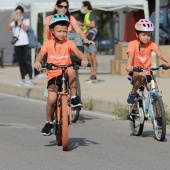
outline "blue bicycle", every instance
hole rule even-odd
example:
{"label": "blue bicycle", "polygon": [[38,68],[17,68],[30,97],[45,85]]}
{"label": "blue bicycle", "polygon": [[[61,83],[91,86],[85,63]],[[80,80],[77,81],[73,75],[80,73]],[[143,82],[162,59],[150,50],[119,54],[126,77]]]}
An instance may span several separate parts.
{"label": "blue bicycle", "polygon": [[[159,92],[157,87],[155,83],[155,77],[152,73],[151,76],[151,85],[148,94],[145,94],[144,89],[145,89],[145,85],[143,84],[139,89],[137,94],[137,98],[135,100],[135,104],[133,105],[129,105],[130,125],[132,133],[136,136],[140,136],[142,134],[144,126],[144,121],[149,119],[150,117],[152,122],[154,131],[156,138],[158,141],[162,141],[165,139],[166,133],[166,119],[164,105],[162,99],[162,94]],[[161,65],[157,67],[147,68],[135,67],[132,72],[141,72],[144,70],[152,72],[161,68],[163,69],[167,69],[169,68],[165,66],[167,65]],[[145,80],[147,83],[147,76],[145,76]]]}

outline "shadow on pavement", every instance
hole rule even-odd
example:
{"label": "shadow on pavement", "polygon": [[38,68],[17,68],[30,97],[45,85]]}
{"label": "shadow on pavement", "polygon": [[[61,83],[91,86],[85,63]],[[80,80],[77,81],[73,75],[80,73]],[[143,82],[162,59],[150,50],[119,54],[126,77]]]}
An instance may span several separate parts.
{"label": "shadow on pavement", "polygon": [[[69,151],[70,151],[79,147],[80,146],[86,146],[99,144],[99,143],[92,141],[89,140],[85,138],[69,138]],[[43,146],[50,147],[58,145],[56,144],[56,140],[52,140],[54,141],[50,141],[49,144]]]}
{"label": "shadow on pavement", "polygon": [[89,120],[98,119],[100,119],[98,117],[86,115],[81,115],[81,112],[80,114],[77,122],[84,123]]}
{"label": "shadow on pavement", "polygon": [[69,149],[70,151],[79,147],[80,146],[86,146],[99,144],[99,143],[92,141],[89,140],[85,138],[69,138]]}

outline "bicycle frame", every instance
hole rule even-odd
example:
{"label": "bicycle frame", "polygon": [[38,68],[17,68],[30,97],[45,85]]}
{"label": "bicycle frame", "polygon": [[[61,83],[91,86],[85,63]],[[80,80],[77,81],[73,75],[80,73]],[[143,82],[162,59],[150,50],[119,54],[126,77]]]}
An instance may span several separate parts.
{"label": "bicycle frame", "polygon": [[66,96],[67,98],[67,104],[69,108],[68,110],[69,124],[71,124],[72,120],[72,112],[71,101],[71,97],[68,91],[68,84],[66,84],[66,79],[64,74],[65,72],[64,68],[62,68],[62,91],[60,92],[58,92],[57,97],[57,116],[56,114],[57,118],[57,122],[59,126],[59,124],[62,116],[61,113],[61,100],[62,96]]}
{"label": "bicycle frame", "polygon": [[[146,97],[144,92],[144,88],[143,90],[141,90],[143,105],[143,110],[146,118],[147,117],[152,117],[152,119],[155,119],[155,115],[153,110],[153,106],[152,102],[153,100],[152,96],[155,95],[160,96],[162,97],[161,93],[156,89],[155,83],[153,75],[151,75],[151,85],[149,93],[148,91],[147,98],[148,99],[146,102]],[[151,114],[148,114],[149,107],[151,110]],[[145,76],[145,79],[147,83],[147,76]],[[148,71],[152,70],[150,69],[146,70]],[[156,67],[159,68],[161,67]],[[147,108],[145,107],[148,106]]]}

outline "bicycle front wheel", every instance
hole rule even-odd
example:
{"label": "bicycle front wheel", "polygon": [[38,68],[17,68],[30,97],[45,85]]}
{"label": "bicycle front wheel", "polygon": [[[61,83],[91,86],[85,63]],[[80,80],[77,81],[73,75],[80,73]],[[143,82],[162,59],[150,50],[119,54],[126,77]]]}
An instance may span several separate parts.
{"label": "bicycle front wheel", "polygon": [[67,102],[67,96],[63,95],[65,96],[62,96],[62,143],[63,151],[67,151],[68,149],[68,117]]}
{"label": "bicycle front wheel", "polygon": [[142,134],[144,126],[144,117],[143,108],[141,107],[138,108],[140,109],[134,110],[131,108],[133,106],[129,106],[130,122],[130,126],[132,133],[136,136],[140,136]]}
{"label": "bicycle front wheel", "polygon": [[153,126],[156,138],[159,141],[163,141],[165,139],[166,133],[166,122],[165,111],[163,102],[161,97],[157,95],[153,96],[153,104],[152,102],[153,108],[153,113],[155,118],[152,120],[153,124]]}

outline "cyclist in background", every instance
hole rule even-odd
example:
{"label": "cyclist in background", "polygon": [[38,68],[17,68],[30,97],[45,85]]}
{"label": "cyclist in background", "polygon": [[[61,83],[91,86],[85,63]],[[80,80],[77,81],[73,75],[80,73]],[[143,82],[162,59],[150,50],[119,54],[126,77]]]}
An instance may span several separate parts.
{"label": "cyclist in background", "polygon": [[149,76],[147,78],[148,82],[147,80],[148,85],[147,86],[147,90],[149,90],[149,88],[151,80],[151,74],[150,72],[146,72],[145,74],[145,71],[138,73],[140,72],[133,72],[132,74],[133,68],[133,67],[137,67],[137,66],[145,68],[150,68],[152,65],[152,57],[151,52],[154,51],[157,55],[158,57],[164,61],[170,66],[170,59],[161,52],[158,47],[154,42],[150,41],[152,33],[153,30],[154,32],[154,26],[152,22],[148,20],[144,19],[140,19],[135,25],[137,40],[132,40],[134,41],[129,42],[127,51],[128,57],[126,70],[129,72],[129,77],[132,76],[132,83],[133,85],[132,90],[129,94],[127,99],[127,103],[130,104],[134,104],[134,100],[137,96],[137,94],[136,92],[142,84],[145,79],[145,76]]}
{"label": "cyclist in background", "polygon": [[[71,40],[66,40],[68,25],[69,27],[69,20],[67,16],[62,14],[55,14],[51,19],[49,25],[49,27],[51,31],[54,38],[43,43],[43,46],[42,46],[40,51],[37,56],[36,59],[34,66],[37,70],[41,69],[41,63],[45,54],[47,55],[47,62],[49,63],[53,63],[57,65],[68,65],[72,63],[71,60],[70,53],[72,52],[82,61],[81,63],[82,67],[87,66],[88,62],[83,54],[76,46]],[[53,127],[52,116],[53,118],[53,106],[56,101],[57,97],[57,92],[62,82],[62,70],[57,68],[55,69],[46,71],[47,77],[47,81],[48,95],[46,108],[47,122],[41,132],[42,134],[46,136],[51,135],[51,130]],[[67,70],[67,75],[69,84],[71,91],[71,101],[72,107],[81,107],[84,105],[82,105],[78,96],[76,96],[76,73],[73,69],[69,67]]]}

